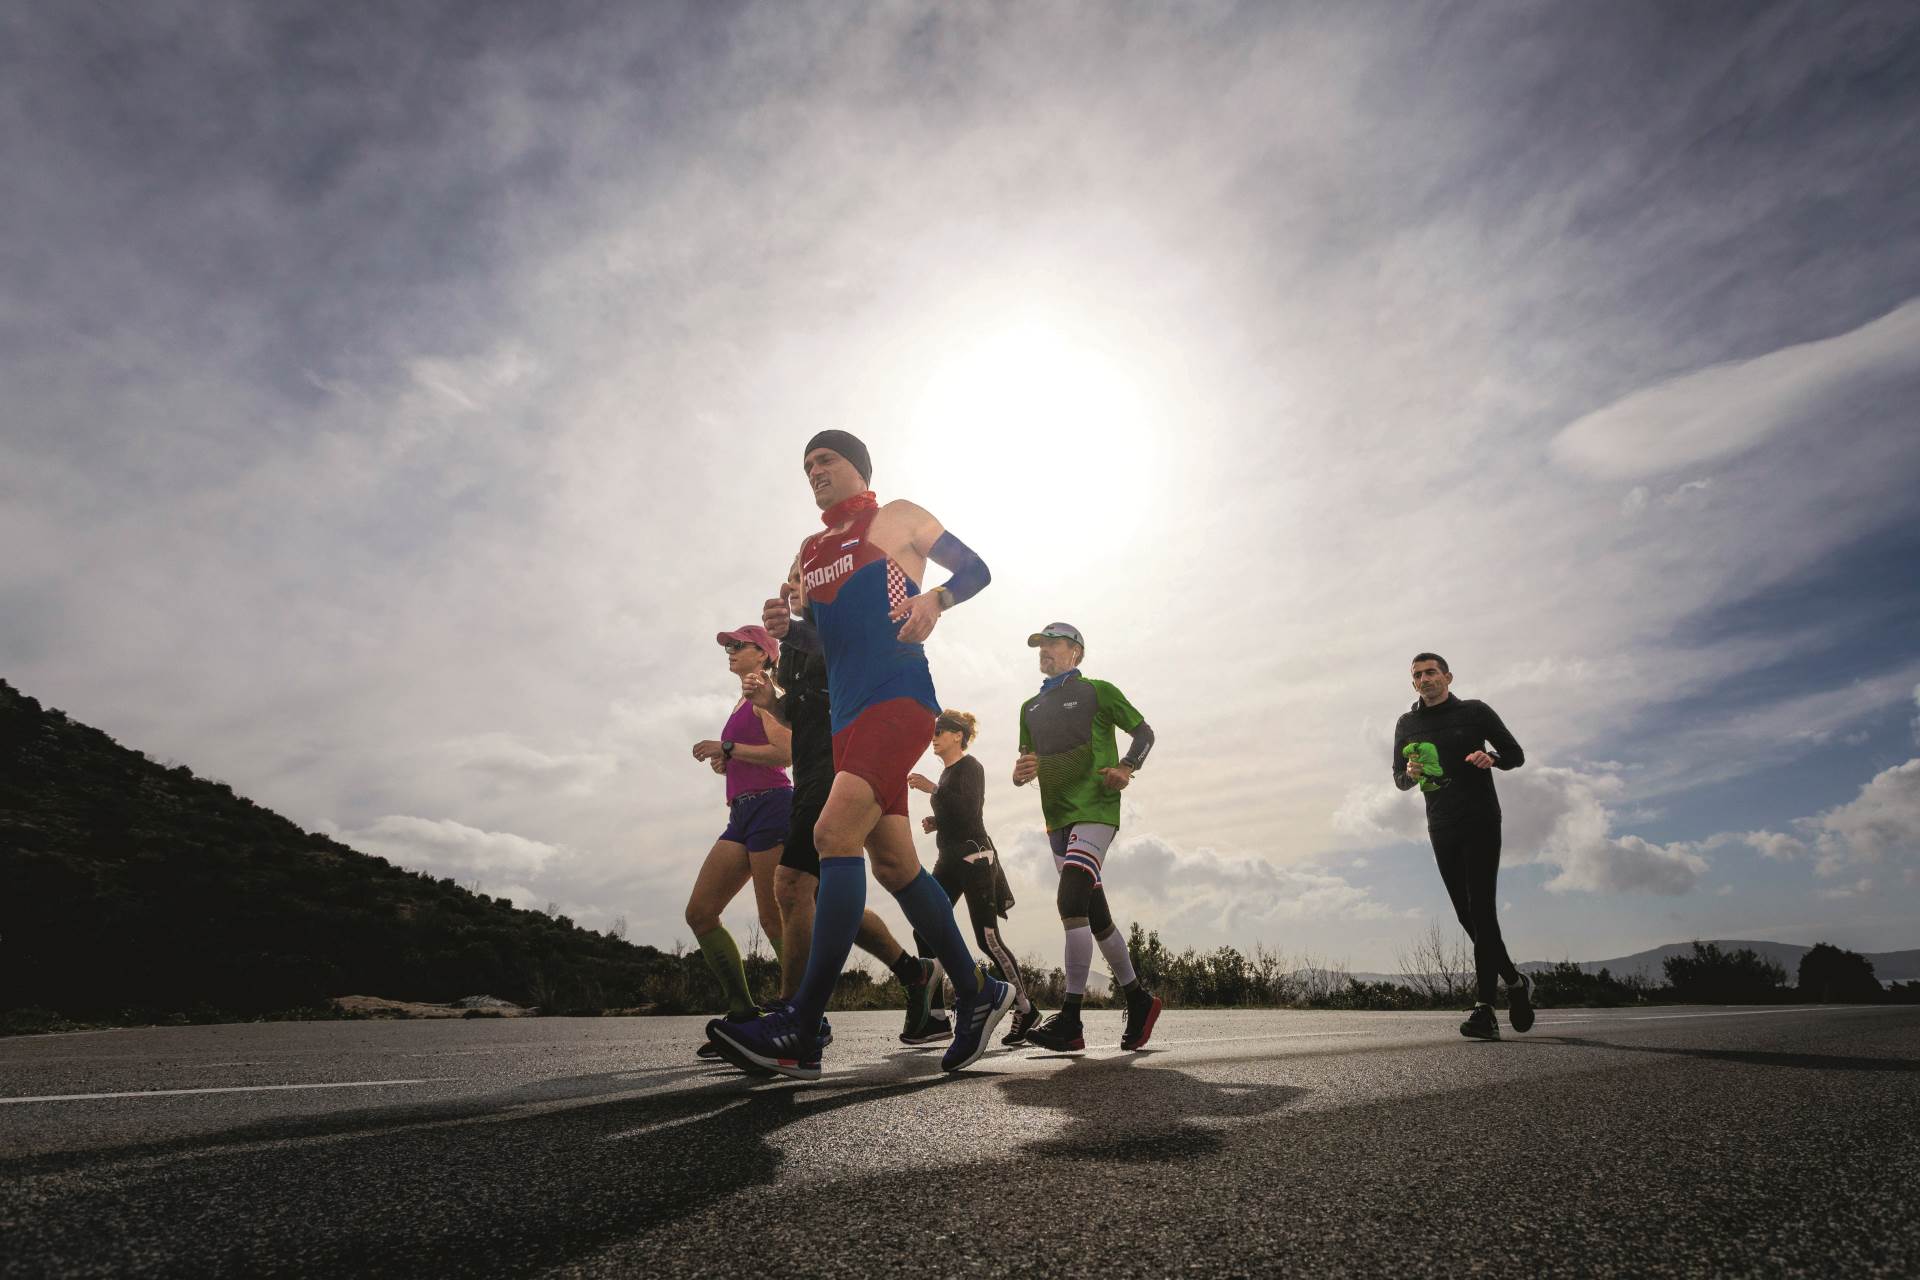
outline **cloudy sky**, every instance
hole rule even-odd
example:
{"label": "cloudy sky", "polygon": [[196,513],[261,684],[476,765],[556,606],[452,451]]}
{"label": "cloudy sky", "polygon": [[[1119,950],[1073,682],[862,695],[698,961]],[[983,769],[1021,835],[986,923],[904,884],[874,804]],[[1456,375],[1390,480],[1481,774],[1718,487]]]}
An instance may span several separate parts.
{"label": "cloudy sky", "polygon": [[[1501,898],[1517,958],[1600,958],[1689,937],[1746,937],[1884,950],[1920,941],[1920,22],[1910,5],[699,4],[37,5],[0,15],[0,122],[10,143],[0,222],[0,675],[42,700],[364,849],[666,946],[682,937],[685,890],[724,818],[718,781],[687,755],[732,706],[717,630],[753,619],[816,515],[798,465],[808,435],[836,425],[870,442],[877,492],[925,504],[990,562],[993,587],[944,621],[928,647],[943,702],[978,713],[990,779],[1011,766],[1015,709],[1039,680],[1024,635],[1057,617],[1087,632],[1088,671],[1119,683],[1159,732],[1109,869],[1116,906],[1178,946],[1262,945],[1378,970],[1446,908],[1414,798],[1386,776],[1411,653],[1436,648],[1528,747],[1529,765],[1499,779],[1508,821]],[[1035,795],[1000,785],[986,813],[1023,899],[1011,932],[1022,953],[1053,954],[1059,938]]]}

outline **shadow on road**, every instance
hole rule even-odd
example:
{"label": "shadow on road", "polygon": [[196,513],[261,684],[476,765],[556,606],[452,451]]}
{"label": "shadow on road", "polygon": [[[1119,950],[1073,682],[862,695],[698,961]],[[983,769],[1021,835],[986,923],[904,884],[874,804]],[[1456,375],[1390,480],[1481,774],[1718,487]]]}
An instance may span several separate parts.
{"label": "shadow on road", "polygon": [[1661,1046],[1629,1044],[1563,1035],[1532,1036],[1512,1042],[1564,1045],[1756,1065],[1799,1068],[1826,1071],[1863,1071],[1909,1073],[1920,1072],[1920,1061],[1897,1058],[1882,1058],[1800,1053]]}
{"label": "shadow on road", "polygon": [[755,1080],[733,1073],[687,1091],[550,1106],[521,1096],[488,1108],[340,1118],[331,1123],[250,1126],[196,1152],[94,1152],[83,1158],[0,1163],[11,1179],[85,1165],[85,1179],[64,1188],[58,1212],[42,1214],[31,1248],[50,1273],[123,1270],[134,1262],[182,1275],[252,1275],[297,1270],[326,1274],[405,1275],[522,1273],[564,1263],[610,1243],[666,1228],[729,1196],[774,1182],[786,1157],[772,1139],[789,1125],[876,1100],[901,1100],[942,1082],[936,1060],[926,1069],[815,1087]]}
{"label": "shadow on road", "polygon": [[1307,1092],[1294,1086],[1210,1082],[1175,1069],[1145,1065],[1139,1055],[1100,1059],[1075,1058],[1063,1069],[1045,1074],[1011,1076],[995,1082],[1007,1103],[1066,1114],[1068,1123],[1058,1134],[1024,1145],[1023,1151],[1043,1158],[1068,1161],[1156,1162],[1185,1160],[1214,1153],[1225,1144],[1221,1135],[1196,1121],[1262,1116],[1284,1107]]}

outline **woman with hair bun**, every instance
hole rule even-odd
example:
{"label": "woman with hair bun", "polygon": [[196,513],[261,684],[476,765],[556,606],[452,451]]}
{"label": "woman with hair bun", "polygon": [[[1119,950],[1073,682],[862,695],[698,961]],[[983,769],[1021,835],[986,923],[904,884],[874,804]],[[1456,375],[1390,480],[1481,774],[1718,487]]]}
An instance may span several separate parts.
{"label": "woman with hair bun", "polygon": [[[1013,953],[997,926],[1015,903],[983,820],[985,780],[983,765],[966,751],[978,730],[974,714],[944,709],[936,722],[932,748],[945,767],[937,784],[917,772],[908,777],[908,786],[931,796],[933,813],[922,820],[922,830],[936,835],[938,856],[931,874],[954,903],[965,896],[977,943],[990,958],[997,976],[1014,987],[1017,1002],[1003,1046],[1024,1044],[1028,1030],[1039,1020],[1041,1011],[1032,1003]],[[921,1034],[904,1033],[900,1039],[909,1043],[924,1043],[944,1037],[936,1014]],[[916,934],[916,944],[923,956],[930,950]]]}

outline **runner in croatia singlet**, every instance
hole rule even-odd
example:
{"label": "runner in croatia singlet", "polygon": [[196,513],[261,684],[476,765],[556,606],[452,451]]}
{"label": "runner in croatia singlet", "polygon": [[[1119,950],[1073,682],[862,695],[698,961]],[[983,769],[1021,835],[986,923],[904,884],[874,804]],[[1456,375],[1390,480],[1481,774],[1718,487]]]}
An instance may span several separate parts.
{"label": "runner in croatia singlet", "polygon": [[837,734],[869,707],[896,698],[910,698],[936,716],[941,712],[922,643],[903,643],[896,637],[901,625],[889,616],[902,602],[920,594],[920,587],[866,536],[879,507],[871,494],[862,494],[839,503],[822,516],[828,527],[805,542],[801,554],[802,581],[811,620],[818,629],[827,658],[832,727]]}
{"label": "runner in croatia singlet", "polygon": [[[951,1043],[940,1060],[943,1071],[961,1071],[980,1058],[997,1022],[1014,1004],[1014,990],[978,965],[954,919],[951,900],[919,863],[908,822],[907,777],[931,740],[939,707],[922,645],[945,612],[976,595],[992,577],[984,561],[928,511],[903,498],[881,505],[871,492],[872,459],[863,441],[842,429],[816,432],[802,452],[802,470],[825,529],[805,539],[796,560],[800,597],[820,640],[827,664],[835,778],[814,830],[820,869],[812,942],[806,970],[790,1005],[751,1025],[710,1021],[708,1034],[723,1057],[742,1070],[817,1080],[820,1075],[823,1016],[864,917],[868,868],[946,967],[955,996]],[[919,589],[929,563],[947,568],[953,576],[931,592]]]}

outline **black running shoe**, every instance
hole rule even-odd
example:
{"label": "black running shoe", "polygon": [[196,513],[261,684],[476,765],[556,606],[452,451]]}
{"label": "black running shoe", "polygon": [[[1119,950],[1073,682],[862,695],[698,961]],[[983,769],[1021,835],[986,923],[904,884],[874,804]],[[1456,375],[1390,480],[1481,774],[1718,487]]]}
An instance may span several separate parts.
{"label": "black running shoe", "polygon": [[720,1060],[720,1054],[710,1040],[702,1043],[696,1050],[696,1057],[705,1060]]}
{"label": "black running shoe", "polygon": [[1042,1017],[1042,1012],[1038,1005],[1031,1005],[1027,1012],[1022,1013],[1017,1010],[1010,1016],[1010,1029],[1000,1042],[1003,1047],[1014,1047],[1026,1043],[1029,1033]]}
{"label": "black running shoe", "polygon": [[1519,984],[1511,984],[1506,987],[1509,1007],[1509,1022],[1515,1032],[1524,1033],[1530,1030],[1535,1021],[1535,1011],[1531,1001],[1532,979],[1521,973]]}
{"label": "black running shoe", "polygon": [[[934,970],[933,962],[923,957],[916,960],[921,976],[919,981],[905,984],[907,1001],[904,1024],[900,1037],[901,1042],[907,1044],[926,1043],[925,1034],[931,1013],[931,980]],[[947,1036],[951,1035],[950,1027]]]}
{"label": "black running shoe", "polygon": [[1084,1033],[1081,1020],[1077,1012],[1063,1010],[1051,1016],[1044,1022],[1029,1029],[1026,1038],[1027,1045],[1053,1052],[1073,1052],[1085,1049]]}
{"label": "black running shoe", "polygon": [[1147,1044],[1162,1009],[1162,1001],[1142,987],[1126,994],[1127,1012],[1125,1028],[1119,1046],[1126,1051],[1134,1051],[1142,1048]]}
{"label": "black running shoe", "polygon": [[1460,1026],[1460,1033],[1466,1037],[1490,1040],[1498,1040],[1500,1036],[1498,1025],[1491,1005],[1482,1003],[1475,1006],[1468,1018]]}
{"label": "black running shoe", "polygon": [[922,1022],[917,1032],[911,1037],[904,1033],[899,1037],[901,1043],[911,1045],[924,1045],[944,1042],[952,1039],[953,1033],[952,1024],[945,1011],[936,1011],[931,1013]]}

